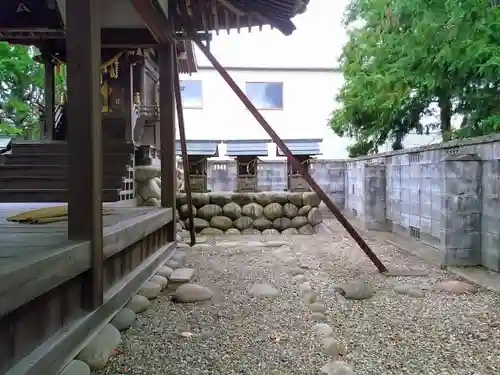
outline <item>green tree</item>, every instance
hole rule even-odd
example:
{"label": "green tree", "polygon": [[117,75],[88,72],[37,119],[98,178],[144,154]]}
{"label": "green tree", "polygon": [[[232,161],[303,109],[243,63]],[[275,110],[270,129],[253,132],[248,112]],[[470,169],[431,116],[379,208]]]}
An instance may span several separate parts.
{"label": "green tree", "polygon": [[[496,117],[484,121],[497,113],[498,82],[500,63],[500,10],[491,8],[490,3],[480,0],[445,0],[437,2],[421,0],[352,0],[346,11],[345,24],[349,31],[349,42],[344,46],[341,64],[345,79],[345,84],[338,97],[342,107],[333,112],[330,122],[335,134],[356,138],[357,143],[350,150],[351,155],[376,152],[379,145],[391,139],[394,149],[402,148],[402,138],[411,131],[419,133],[427,132],[432,128],[440,128],[444,140],[452,137],[451,120],[453,115],[460,114],[467,118],[465,127],[485,128],[487,123],[492,130]],[[439,121],[423,128],[420,119],[431,112],[431,104],[437,105]]]}
{"label": "green tree", "polygon": [[[0,46],[0,135],[19,136],[36,139],[40,137],[39,131],[40,127],[40,112],[44,104],[44,66],[36,62],[33,58],[39,51],[34,47],[28,46],[12,45],[1,41]],[[56,93],[63,93],[66,88],[65,71],[64,69],[56,76]]]}

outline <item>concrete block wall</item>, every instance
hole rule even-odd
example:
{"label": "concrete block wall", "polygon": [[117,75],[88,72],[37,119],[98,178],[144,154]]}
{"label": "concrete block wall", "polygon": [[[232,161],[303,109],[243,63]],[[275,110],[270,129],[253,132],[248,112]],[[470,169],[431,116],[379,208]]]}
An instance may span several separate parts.
{"label": "concrete block wall", "polygon": [[[347,160],[345,174],[345,212],[349,215],[358,217],[367,228],[392,231],[404,236],[412,237],[435,248],[441,257],[443,264],[454,265],[481,265],[493,271],[500,271],[500,134],[398,151]],[[385,184],[385,197],[380,190]]]}

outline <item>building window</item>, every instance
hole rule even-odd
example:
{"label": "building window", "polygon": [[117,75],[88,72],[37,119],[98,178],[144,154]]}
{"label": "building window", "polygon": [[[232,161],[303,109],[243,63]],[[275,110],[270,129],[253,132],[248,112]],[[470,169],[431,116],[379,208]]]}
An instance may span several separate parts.
{"label": "building window", "polygon": [[201,109],[203,105],[202,96],[202,84],[201,80],[180,80],[182,102],[184,108],[196,108]]}
{"label": "building window", "polygon": [[283,109],[283,83],[279,82],[246,82],[246,94],[248,97],[257,108],[258,109]]}

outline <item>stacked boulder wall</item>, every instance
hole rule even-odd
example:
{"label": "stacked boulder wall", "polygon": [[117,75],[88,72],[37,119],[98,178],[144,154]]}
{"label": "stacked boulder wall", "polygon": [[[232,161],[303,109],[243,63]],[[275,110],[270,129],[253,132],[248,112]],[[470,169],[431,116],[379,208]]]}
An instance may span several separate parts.
{"label": "stacked boulder wall", "polygon": [[[310,192],[301,193],[283,192],[237,193],[214,192],[212,193],[192,193],[192,211],[194,218],[194,227],[196,232],[204,235],[241,234],[310,234],[318,232],[322,223],[321,213],[319,209],[320,200],[316,193]],[[161,190],[160,168],[156,166],[136,166],[135,171],[136,193],[138,205],[147,206],[161,206]],[[187,237],[189,228],[189,209],[187,203],[186,194],[178,191],[177,195],[176,210],[177,230],[181,237]],[[179,170],[177,176],[177,187],[182,189],[182,170]]]}
{"label": "stacked boulder wall", "polygon": [[[320,201],[315,193],[292,193],[270,192],[265,193],[192,193],[195,232],[205,235],[267,234],[312,234],[319,231],[322,220],[319,205]],[[178,216],[178,227],[185,233],[189,228],[188,212],[185,193],[180,193],[177,198]]]}

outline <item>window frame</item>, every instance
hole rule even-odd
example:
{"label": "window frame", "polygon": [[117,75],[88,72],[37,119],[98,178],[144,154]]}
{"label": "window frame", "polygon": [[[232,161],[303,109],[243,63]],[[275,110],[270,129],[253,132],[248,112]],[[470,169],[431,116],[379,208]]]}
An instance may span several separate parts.
{"label": "window frame", "polygon": [[[181,94],[182,108],[185,109],[203,109],[204,104],[203,85],[203,81],[200,79],[189,79],[185,80],[180,80]],[[200,104],[198,105],[185,105],[184,101],[182,99],[182,91],[183,82],[199,82],[200,86],[200,93],[201,95],[200,100]]]}
{"label": "window frame", "polygon": [[[280,81],[245,81],[245,94],[258,110],[268,110],[272,111],[277,110],[283,110],[284,108],[284,82]],[[249,84],[279,84],[281,88],[281,107],[270,108],[257,106],[249,96],[248,97],[247,86]]]}

